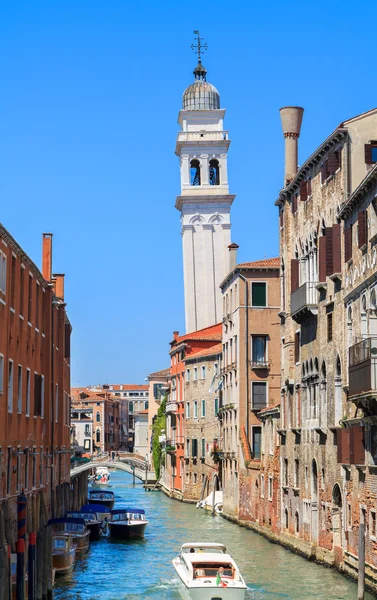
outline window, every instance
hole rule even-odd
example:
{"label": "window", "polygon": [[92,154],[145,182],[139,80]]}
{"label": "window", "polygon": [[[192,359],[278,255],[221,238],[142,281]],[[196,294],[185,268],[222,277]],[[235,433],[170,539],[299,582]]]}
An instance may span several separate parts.
{"label": "window", "polygon": [[34,373],[34,416],[41,416],[42,410],[42,378],[40,374]]}
{"label": "window", "polygon": [[193,418],[198,418],[198,402],[196,401],[194,401],[193,406]]}
{"label": "window", "polygon": [[31,274],[29,274],[28,283],[28,309],[27,318],[28,322],[32,323],[32,286],[33,278]]}
{"label": "window", "polygon": [[196,484],[197,482],[197,473],[193,473],[193,484]]}
{"label": "window", "polygon": [[294,345],[295,360],[296,364],[300,362],[300,333],[298,330],[295,334],[295,347]]}
{"label": "window", "polygon": [[201,416],[204,417],[206,416],[206,401],[203,399],[202,398],[201,405]]}
{"label": "window", "polygon": [[26,369],[26,416],[28,417],[30,414],[30,369]]}
{"label": "window", "polygon": [[297,488],[299,487],[299,459],[295,459],[294,468],[294,487]]}
{"label": "window", "polygon": [[298,204],[298,195],[297,193],[292,196],[292,200],[291,209],[293,214],[295,214],[297,212]]}
{"label": "window", "polygon": [[267,361],[267,336],[252,336],[252,363],[255,365],[265,365]]}
{"label": "window", "polygon": [[333,315],[332,312],[327,315],[327,336],[328,342],[331,342],[333,338],[333,318],[332,320]]}
{"label": "window", "polygon": [[251,382],[252,384],[251,391],[252,389],[252,410],[260,410],[267,407],[267,382]]}
{"label": "window", "polygon": [[6,255],[2,252],[0,250],[0,290],[4,295],[6,292],[6,263],[7,259]]}
{"label": "window", "polygon": [[43,460],[44,456],[43,451],[43,446],[41,446],[40,449],[39,471],[39,483],[41,487],[43,484]]}
{"label": "window", "polygon": [[[35,316],[35,326],[39,331],[39,325],[40,305],[40,285],[37,281],[36,286],[36,297]],[[67,323],[66,325],[66,330],[67,328]]]}
{"label": "window", "polygon": [[0,393],[3,393],[4,389],[4,357],[1,353],[0,355]]}
{"label": "window", "polygon": [[90,436],[90,428],[89,424],[85,424],[85,436]]}
{"label": "window", "polygon": [[216,398],[214,400],[214,408],[215,416],[217,416],[219,411],[219,400],[220,399]]}
{"label": "window", "polygon": [[58,422],[59,412],[59,395],[58,384],[56,384],[55,393],[55,420],[56,424]]}
{"label": "window", "polygon": [[190,440],[188,437],[186,440],[186,449],[185,456],[188,457],[189,457],[190,451]]}
{"label": "window", "polygon": [[7,452],[7,471],[6,492],[8,496],[11,492],[11,487],[12,467],[12,448],[8,447]]}
{"label": "window", "polygon": [[15,299],[16,279],[16,258],[12,253],[11,272],[11,283],[10,281],[11,287],[11,291],[10,304],[13,309],[15,305]]}
{"label": "window", "polygon": [[100,431],[98,428],[96,431],[96,443],[100,443],[101,437]]}
{"label": "window", "polygon": [[261,478],[260,491],[261,498],[264,498],[265,490],[265,479],[264,474],[261,474]]}
{"label": "window", "polygon": [[22,412],[22,366],[18,364],[17,390],[17,412],[20,413]]}
{"label": "window", "polygon": [[283,468],[282,485],[286,487],[287,485],[288,487],[288,459],[284,458],[286,459],[283,459]]}
{"label": "window", "polygon": [[189,382],[190,380],[190,369],[187,369],[186,372],[186,381]]}
{"label": "window", "polygon": [[192,159],[190,163],[190,185],[193,186],[197,186],[201,185],[200,163],[198,159]]}
{"label": "window", "polygon": [[252,427],[252,444],[253,456],[254,460],[260,460],[261,456],[261,438],[262,436],[261,427]]}
{"label": "window", "polygon": [[209,163],[209,181],[210,185],[219,185],[220,183],[219,168],[219,164],[218,160],[214,159],[211,159]]}
{"label": "window", "polygon": [[13,409],[13,361],[9,359],[8,370],[8,412],[12,413]]}
{"label": "window", "polygon": [[206,368],[207,367],[203,366],[201,368],[201,378],[204,379],[206,378]]}
{"label": "window", "polygon": [[206,443],[205,438],[202,438],[201,441],[201,456],[204,457],[205,457],[206,453]]}
{"label": "window", "polygon": [[190,403],[188,402],[186,402],[186,417],[187,419],[190,418]]}
{"label": "window", "polygon": [[91,449],[91,439],[85,439],[84,442],[84,449],[90,451]]}
{"label": "window", "polygon": [[20,295],[19,312],[22,317],[24,314],[24,290],[25,274],[25,270],[23,266],[21,266],[20,277]]}
{"label": "window", "polygon": [[198,443],[197,439],[193,438],[192,441],[192,457],[195,458],[198,456]]}
{"label": "window", "polygon": [[198,370],[196,366],[194,369],[194,380],[196,381],[198,378]]}
{"label": "window", "polygon": [[134,404],[133,402],[129,402],[129,412],[132,413],[134,412]]}
{"label": "window", "polygon": [[268,478],[268,500],[271,501],[272,501],[273,497],[273,478],[274,477],[270,476]]}
{"label": "window", "polygon": [[372,164],[377,163],[377,141],[374,141],[368,144],[365,144],[365,162],[368,164]]}
{"label": "window", "polygon": [[266,291],[267,286],[265,282],[252,282],[251,286],[252,288],[252,307],[267,307],[267,295]]}

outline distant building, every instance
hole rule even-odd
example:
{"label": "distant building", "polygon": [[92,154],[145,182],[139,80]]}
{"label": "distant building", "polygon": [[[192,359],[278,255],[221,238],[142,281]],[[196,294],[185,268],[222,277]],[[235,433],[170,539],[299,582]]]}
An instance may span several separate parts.
{"label": "distant building", "polygon": [[117,451],[121,449],[122,425],[120,418],[121,414],[119,401],[114,398],[110,393],[103,391],[95,393],[88,390],[75,388],[71,393],[72,397],[71,412],[84,411],[88,408],[92,410],[93,418],[93,432],[92,436],[93,442],[93,451],[107,452],[113,450]]}
{"label": "distant building", "polygon": [[134,435],[134,445],[133,452],[142,456],[150,458],[150,453],[148,445],[148,409],[139,412],[134,415],[134,426],[135,430]]}
{"label": "distant building", "polygon": [[83,409],[71,408],[71,426],[74,449],[81,449],[83,453],[88,453],[92,454],[94,441],[93,438],[93,408],[88,407]]}
{"label": "distant building", "polygon": [[168,384],[170,371],[170,368],[152,373],[148,376],[149,388],[149,399],[148,422],[148,452],[152,452],[152,426],[162,399],[168,392],[169,388]]}

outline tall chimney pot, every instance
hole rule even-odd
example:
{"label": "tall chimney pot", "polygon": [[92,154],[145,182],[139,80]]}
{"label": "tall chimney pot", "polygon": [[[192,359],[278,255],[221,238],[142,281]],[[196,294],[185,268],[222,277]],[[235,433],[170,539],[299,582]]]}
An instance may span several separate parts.
{"label": "tall chimney pot", "polygon": [[63,274],[53,274],[53,277],[55,281],[55,293],[58,299],[64,301],[64,291],[65,275]]}
{"label": "tall chimney pot", "polygon": [[298,140],[300,133],[304,109],[300,107],[287,106],[280,109],[280,115],[285,141],[285,166],[284,187],[294,178],[298,170]]}
{"label": "tall chimney pot", "polygon": [[237,263],[237,251],[239,247],[236,243],[233,243],[228,246],[229,254],[229,272],[231,272],[235,267]]}
{"label": "tall chimney pot", "polygon": [[52,276],[52,241],[53,233],[43,233],[42,244],[42,275],[46,281],[51,282]]}

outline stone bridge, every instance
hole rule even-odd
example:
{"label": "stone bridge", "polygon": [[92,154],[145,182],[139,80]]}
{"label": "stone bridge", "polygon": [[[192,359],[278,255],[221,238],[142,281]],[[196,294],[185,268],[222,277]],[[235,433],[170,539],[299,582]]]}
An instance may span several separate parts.
{"label": "stone bridge", "polygon": [[102,461],[94,460],[71,469],[70,474],[71,478],[78,474],[91,469],[99,467],[115,468],[126,472],[133,475],[145,484],[152,484],[156,483],[156,477],[154,471],[146,470],[144,461],[137,459],[126,458],[128,459],[121,458],[120,460],[114,461]]}

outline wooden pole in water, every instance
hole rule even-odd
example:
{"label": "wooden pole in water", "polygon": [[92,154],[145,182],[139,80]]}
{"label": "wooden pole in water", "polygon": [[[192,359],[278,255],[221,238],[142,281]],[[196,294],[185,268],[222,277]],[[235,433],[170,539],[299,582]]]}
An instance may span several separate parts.
{"label": "wooden pole in water", "polygon": [[25,596],[24,592],[25,576],[25,540],[21,537],[17,542],[17,564],[16,587],[16,600],[24,600]]}
{"label": "wooden pole in water", "polygon": [[362,521],[359,526],[358,556],[358,593],[357,600],[364,600],[365,586],[365,525]]}
{"label": "wooden pole in water", "polygon": [[215,499],[216,481],[217,477],[216,473],[213,477],[213,490],[212,507],[212,516],[216,515],[215,514]]}

